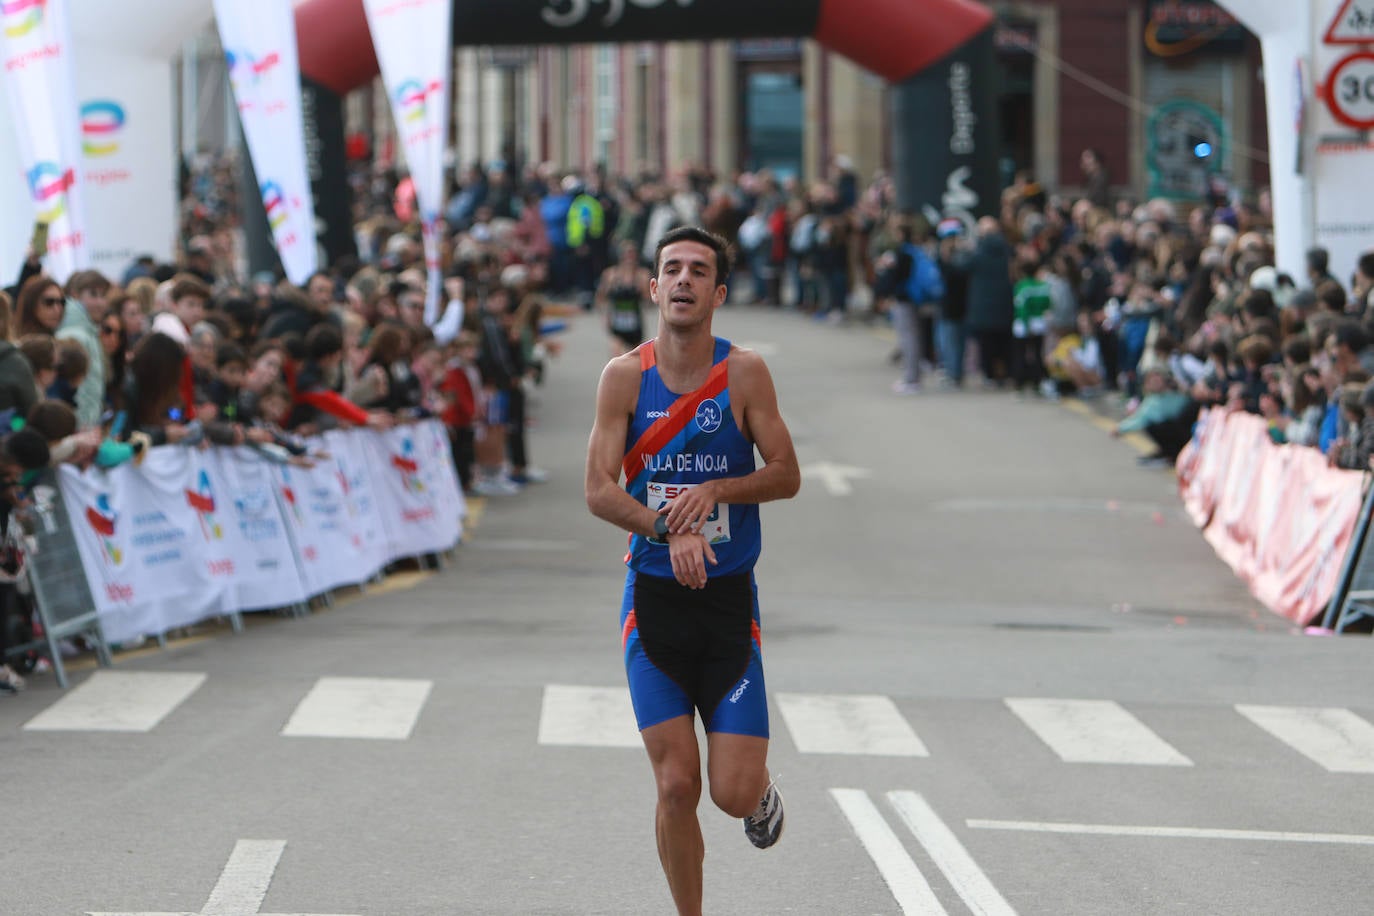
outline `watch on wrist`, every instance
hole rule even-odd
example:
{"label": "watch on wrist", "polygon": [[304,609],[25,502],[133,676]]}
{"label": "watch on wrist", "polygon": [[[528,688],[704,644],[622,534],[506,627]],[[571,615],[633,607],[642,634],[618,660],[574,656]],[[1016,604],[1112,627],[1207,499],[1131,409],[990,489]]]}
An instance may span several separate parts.
{"label": "watch on wrist", "polygon": [[660,514],[656,516],[654,523],[654,539],[665,542],[669,532],[668,524],[665,515]]}

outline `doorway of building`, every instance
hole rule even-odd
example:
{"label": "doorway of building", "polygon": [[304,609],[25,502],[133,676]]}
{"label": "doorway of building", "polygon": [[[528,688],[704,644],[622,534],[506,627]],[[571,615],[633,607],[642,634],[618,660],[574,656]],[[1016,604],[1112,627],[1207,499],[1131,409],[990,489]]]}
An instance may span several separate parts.
{"label": "doorway of building", "polygon": [[775,65],[765,67],[749,64],[740,67],[741,101],[740,164],[745,169],[753,172],[767,167],[779,180],[801,177],[803,164],[804,144],[803,130],[804,96],[800,66]]}

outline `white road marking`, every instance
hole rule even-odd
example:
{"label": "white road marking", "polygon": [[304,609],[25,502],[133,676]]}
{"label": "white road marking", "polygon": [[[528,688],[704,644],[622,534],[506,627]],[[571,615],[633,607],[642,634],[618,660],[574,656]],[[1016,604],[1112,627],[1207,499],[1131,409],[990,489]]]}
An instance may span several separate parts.
{"label": "white road marking", "polygon": [[1374,836],[1349,834],[1286,832],[1212,828],[1107,825],[968,819],[965,824],[972,829],[1127,837],[1225,840],[1368,846],[1374,846]]}
{"label": "white road marking", "polygon": [[628,688],[588,687],[550,684],[545,686],[539,723],[538,743],[546,745],[617,747],[642,747],[642,742],[637,727]]}
{"label": "white road marking", "polygon": [[907,757],[928,757],[927,749],[889,697],[876,695],[836,695],[778,694],[775,699],[799,752],[823,754],[852,754]]}
{"label": "white road marking", "polygon": [[87,731],[148,732],[197,690],[207,679],[206,673],[136,672],[100,670],[24,725],[26,731]]}
{"label": "white road marking", "polygon": [[801,467],[802,478],[820,479],[830,495],[839,497],[852,495],[853,489],[850,479],[867,479],[872,475],[869,469],[821,461]]}
{"label": "white road marking", "polygon": [[1263,706],[1242,704],[1235,707],[1238,712],[1278,739],[1332,773],[1374,773],[1374,725],[1347,709]]}
{"label": "white road marking", "polygon": [[238,840],[220,877],[204,907],[198,912],[88,912],[87,916],[344,916],[344,914],[260,914],[259,910],[265,897],[286,844],[284,840]]}
{"label": "white road marking", "polygon": [[905,916],[946,916],[947,912],[941,905],[930,886],[893,831],[863,790],[835,788],[830,792],[884,879]]}
{"label": "white road marking", "polygon": [[951,830],[919,794],[909,791],[888,792],[888,800],[975,916],[1016,916],[1015,911],[1000,894]]}
{"label": "white road marking", "polygon": [[202,910],[202,916],[245,916],[259,912],[286,844],[281,840],[238,840],[222,873]]}
{"label": "white road marking", "polygon": [[1032,731],[1066,762],[1175,766],[1193,766],[1192,761],[1180,753],[1117,703],[1103,700],[1079,700],[1008,698],[1004,702]]}
{"label": "white road marking", "polygon": [[377,678],[322,677],[298,705],[281,732],[282,736],[396,740],[409,738],[434,682],[428,680]]}

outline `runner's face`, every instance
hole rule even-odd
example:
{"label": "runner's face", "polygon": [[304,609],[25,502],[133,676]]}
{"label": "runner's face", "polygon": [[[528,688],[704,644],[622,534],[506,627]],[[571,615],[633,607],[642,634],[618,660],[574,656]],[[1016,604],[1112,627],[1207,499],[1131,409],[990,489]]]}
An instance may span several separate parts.
{"label": "runner's face", "polygon": [[713,311],[724,301],[725,287],[716,283],[716,257],[712,248],[697,242],[684,241],[669,245],[661,252],[658,276],[651,282],[651,295],[664,321],[670,325],[680,327],[693,325],[708,320]]}

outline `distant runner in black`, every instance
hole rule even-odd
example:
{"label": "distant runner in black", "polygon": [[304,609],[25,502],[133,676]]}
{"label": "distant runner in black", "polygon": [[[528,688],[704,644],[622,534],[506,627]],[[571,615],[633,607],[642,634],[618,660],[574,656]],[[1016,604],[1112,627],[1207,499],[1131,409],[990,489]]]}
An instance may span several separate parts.
{"label": "distant runner in black", "polygon": [[637,347],[645,340],[643,307],[649,298],[649,272],[639,264],[637,247],[632,243],[621,243],[618,262],[606,269],[601,278],[597,293],[597,304],[606,311],[607,328],[611,337],[612,356],[622,355]]}

